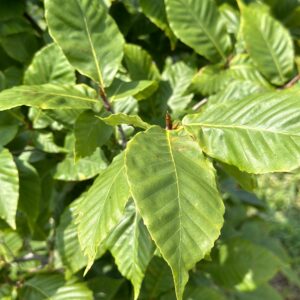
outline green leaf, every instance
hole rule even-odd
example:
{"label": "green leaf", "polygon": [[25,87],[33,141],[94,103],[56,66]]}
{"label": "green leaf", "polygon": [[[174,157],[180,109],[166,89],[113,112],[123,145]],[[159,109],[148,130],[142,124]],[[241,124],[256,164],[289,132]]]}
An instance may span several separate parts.
{"label": "green leaf", "polygon": [[0,218],[4,219],[14,230],[16,226],[15,220],[18,202],[19,194],[19,184],[18,171],[12,156],[10,152],[6,149],[2,149],[0,152],[0,191],[1,189],[0,197]]}
{"label": "green leaf", "polygon": [[149,265],[143,282],[142,295],[147,296],[144,298],[154,299],[158,298],[161,294],[165,294],[168,291],[173,289],[173,283],[172,274],[170,269],[168,265],[161,257],[154,256]]}
{"label": "green leaf", "polygon": [[148,129],[151,125],[145,122],[137,115],[129,115],[122,113],[118,113],[116,114],[112,114],[107,117],[99,117],[102,121],[108,125],[113,126],[117,126],[123,124],[131,125],[137,127],[144,129]]}
{"label": "green leaf", "polygon": [[201,114],[187,115],[183,120],[183,125],[191,134],[197,138],[204,152],[210,156],[228,164],[236,165],[240,170],[250,173],[284,172],[292,170],[296,168],[300,165],[300,148],[299,131],[300,127],[299,118],[299,101],[294,101],[299,98],[300,90],[296,89],[282,91],[270,92],[259,95],[248,97],[240,101],[230,101],[226,103],[214,105]]}
{"label": "green leaf", "polygon": [[101,149],[97,148],[93,154],[89,156],[84,157],[77,160],[75,160],[74,155],[69,155],[61,162],[57,166],[56,170],[54,174],[54,178],[58,180],[71,181],[81,181],[89,179],[99,174],[102,170],[106,168],[107,164],[106,159]]}
{"label": "green leaf", "polygon": [[57,145],[54,140],[54,136],[53,132],[51,132],[43,133],[38,131],[34,131],[33,133],[32,131],[32,142],[35,147],[45,152],[52,153],[62,153],[66,152],[66,149]]}
{"label": "green leaf", "polygon": [[106,90],[109,100],[112,101],[130,96],[137,97],[139,101],[140,100],[144,98],[142,93],[148,91],[147,96],[152,94],[157,88],[157,83],[154,81],[145,80],[137,81],[126,82],[116,78],[113,82],[111,86]]}
{"label": "green leaf", "polygon": [[193,77],[192,82],[190,89],[196,93],[200,94],[205,96],[214,94],[220,91],[225,88],[232,79],[229,73],[222,65],[219,64],[215,65],[208,65],[201,68],[199,72]]}
{"label": "green leaf", "polygon": [[5,229],[0,231],[0,247],[1,263],[3,258],[6,262],[10,262],[14,260],[16,256],[18,256],[23,244],[22,238],[20,237],[18,233],[9,228]]}
{"label": "green leaf", "polygon": [[249,292],[242,292],[238,293],[238,292],[235,293],[237,298],[237,300],[256,300],[260,299],[269,300],[284,300],[277,290],[269,284],[265,284],[261,285],[254,290]]}
{"label": "green leaf", "polygon": [[178,38],[183,42],[195,50],[199,54],[204,56],[211,61],[215,62],[222,61],[226,61],[226,57],[229,53],[231,48],[231,44],[229,36],[227,33],[224,20],[221,17],[214,1],[208,0],[189,0],[185,1],[181,0],[166,0],[166,8],[170,26]]}
{"label": "green leaf", "polygon": [[171,44],[171,48],[174,49],[175,47],[176,42],[176,38],[174,34],[169,26],[167,18],[165,5],[163,0],[154,0],[150,1],[144,0],[140,0],[139,2],[143,11],[144,14],[158,27],[162,30],[163,30],[170,40]]}
{"label": "green leaf", "polygon": [[160,78],[160,74],[158,69],[151,56],[144,49],[139,46],[131,44],[126,44],[124,48],[124,59],[125,65],[129,72],[129,74],[132,80],[156,80]]}
{"label": "green leaf", "polygon": [[85,85],[62,85],[60,86],[52,84],[42,84],[44,85],[20,86],[5,90],[0,93],[0,111],[9,109],[15,107],[25,105],[45,109],[99,109],[101,105],[100,101],[96,99],[96,92],[92,89]]}
{"label": "green leaf", "polygon": [[152,237],[164,258],[171,267],[175,284],[177,298],[182,299],[184,288],[188,280],[188,271],[209,252],[220,233],[223,222],[224,207],[216,187],[213,167],[204,157],[198,144],[183,131],[166,131],[158,127],[152,127],[145,132],[137,134],[128,145],[126,152],[126,169],[131,192],[140,213]]}
{"label": "green leaf", "polygon": [[211,287],[203,286],[199,286],[197,287],[196,287],[188,289],[188,293],[186,295],[187,299],[190,300],[224,300],[226,299],[224,295],[219,291]]}
{"label": "green leaf", "polygon": [[107,142],[110,137],[112,133],[111,127],[106,124],[94,115],[96,114],[90,111],[86,111],[81,114],[76,121],[74,128],[75,140],[75,152],[76,156],[81,157],[89,156],[93,154],[97,147],[100,147]]}
{"label": "green leaf", "polygon": [[222,103],[224,102],[225,103],[229,101],[239,101],[247,96],[261,93],[262,92],[266,91],[266,88],[255,82],[247,80],[234,80],[236,81],[231,81],[227,86],[216,94],[209,97],[209,102],[208,100],[209,105],[213,105]]}
{"label": "green leaf", "polygon": [[6,36],[1,38],[1,44],[4,49],[10,57],[22,63],[26,64],[30,62],[35,52],[38,50],[39,46],[39,42],[36,36],[33,32],[21,32],[23,33],[18,33]]}
{"label": "green leaf", "polygon": [[92,290],[94,294],[94,300],[123,300],[120,298],[116,298],[115,296],[121,287],[125,280],[123,278],[119,279],[109,277],[105,276],[99,276],[99,275],[88,281],[88,285],[91,290],[92,288]]}
{"label": "green leaf", "polygon": [[246,291],[252,290],[261,284],[267,283],[280,269],[280,261],[274,254],[263,247],[256,245],[249,241],[238,238],[229,240],[224,244],[220,246],[218,257],[208,264],[205,270],[209,272],[216,283],[222,287],[229,288],[234,286],[238,289]]}
{"label": "green leaf", "polygon": [[19,194],[18,210],[24,212],[27,218],[28,223],[32,229],[35,227],[35,223],[37,218],[39,214],[39,207],[41,195],[41,181],[38,173],[34,167],[27,162],[18,159],[16,162],[18,168],[19,178],[19,190],[20,196]]}
{"label": "green leaf", "polygon": [[4,88],[5,90],[6,83],[5,74],[4,76],[3,72],[0,71],[0,90],[1,92]]}
{"label": "green leaf", "polygon": [[97,0],[73,0],[61,2],[60,0],[48,0],[45,2],[46,8],[46,17],[50,33],[53,38],[62,49],[71,64],[83,74],[89,77],[103,86],[109,86],[113,79],[121,63],[123,52],[124,40],[118,29],[114,21],[108,14],[107,9],[101,1]]}
{"label": "green leaf", "polygon": [[[168,82],[169,86],[169,91],[167,99],[167,103],[170,108],[174,111],[183,111],[193,98],[193,94],[187,93],[187,88],[188,88],[193,77],[195,73],[195,70],[187,65],[183,62],[179,62],[167,66],[162,75],[162,79]],[[163,99],[159,99],[163,101]]]}
{"label": "green leaf", "polygon": [[95,258],[99,246],[107,237],[110,232],[119,222],[122,216],[123,211],[130,194],[128,184],[125,176],[124,165],[124,156],[121,154],[113,160],[110,166],[101,173],[96,179],[84,198],[79,203],[77,211],[78,215],[76,221],[78,225],[78,235],[80,244],[84,255],[88,257],[88,265],[86,271],[90,268]]}
{"label": "green leaf", "polygon": [[230,33],[235,35],[236,37],[238,34],[238,33],[240,25],[240,15],[239,11],[229,4],[227,3],[223,3],[219,8],[221,16],[223,17],[226,24],[227,31]]}
{"label": "green leaf", "polygon": [[18,1],[3,0],[1,1],[0,20],[5,20],[20,16],[24,13],[25,9],[26,6],[24,2]]}
{"label": "green leaf", "polygon": [[22,289],[22,299],[39,300],[44,300],[48,299],[55,300],[70,300],[68,299],[81,300],[83,299],[88,300],[93,300],[93,295],[91,290],[87,287],[85,283],[73,283],[71,280],[69,283],[65,281],[63,275],[53,274],[40,274],[26,281]]}
{"label": "green leaf", "polygon": [[69,63],[63,53],[61,49],[55,44],[51,44],[46,46],[36,53],[34,58],[30,65],[26,71],[24,77],[24,85],[36,85],[50,83],[62,84],[67,83],[75,83],[75,72],[73,68]]}
{"label": "green leaf", "polygon": [[9,143],[16,135],[18,131],[18,121],[11,116],[13,115],[9,113],[11,112],[0,112],[0,146],[3,146]]}
{"label": "green leaf", "polygon": [[57,249],[64,265],[70,273],[76,273],[85,266],[86,266],[88,261],[81,251],[78,251],[80,248],[77,231],[77,225],[75,224],[76,210],[78,205],[85,194],[82,194],[79,198],[72,202],[69,207],[66,208],[60,218],[60,222],[56,232],[56,241]]}
{"label": "green leaf", "polygon": [[273,84],[280,85],[284,84],[292,75],[294,67],[294,51],[292,38],[282,24],[269,15],[267,11],[260,6],[251,5],[250,7],[242,7],[242,31],[246,46],[248,52],[262,74],[270,80]]}
{"label": "green leaf", "polygon": [[154,246],[149,235],[148,231],[143,222],[134,205],[129,205],[126,210],[121,222],[113,229],[105,243],[115,259],[116,264],[122,275],[131,281],[134,287],[134,299],[137,299],[139,295],[141,286],[145,272],[154,252]]}

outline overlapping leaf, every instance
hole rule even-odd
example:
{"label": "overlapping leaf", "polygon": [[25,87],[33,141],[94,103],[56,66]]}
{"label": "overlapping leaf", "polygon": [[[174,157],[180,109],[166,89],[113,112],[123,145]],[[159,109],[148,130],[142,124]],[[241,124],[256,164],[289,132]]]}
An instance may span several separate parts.
{"label": "overlapping leaf", "polygon": [[224,206],[216,188],[213,167],[204,157],[198,144],[185,133],[180,131],[166,131],[157,127],[152,127],[145,132],[137,134],[133,140],[129,143],[126,152],[126,164],[127,174],[131,191],[138,209],[152,237],[164,258],[168,263],[172,270],[178,299],[182,299],[184,288],[188,280],[188,272],[213,246],[214,242],[220,234],[220,228],[222,227]]}
{"label": "overlapping leaf", "polygon": [[212,106],[202,114],[195,114],[186,116],[182,121],[186,129],[197,138],[204,152],[213,157],[228,164],[236,165],[240,170],[252,173],[283,172],[292,170],[300,165],[300,137],[299,133],[300,127],[299,100],[300,92],[298,88],[290,90],[270,92],[255,96],[248,97],[240,101],[230,101],[226,103]]}
{"label": "overlapping leaf", "polygon": [[11,227],[15,229],[16,225],[16,221],[15,220],[18,202],[19,194],[19,184],[18,171],[12,156],[10,152],[6,149],[0,149],[0,191],[1,189],[0,196],[0,218],[4,219]]}
{"label": "overlapping leaf", "polygon": [[134,205],[130,204],[127,208],[121,221],[114,229],[104,243],[111,252],[114,257],[119,270],[123,276],[129,279],[132,283],[134,287],[134,299],[137,299],[139,295],[140,289],[146,269],[154,253],[154,246],[149,235],[148,231]]}
{"label": "overlapping leaf", "polygon": [[281,85],[285,83],[292,75],[294,64],[294,52],[292,39],[288,31],[284,27],[284,26],[274,19],[262,7],[253,5],[249,7],[243,6],[242,9],[242,31],[248,52],[260,71],[274,84]]}
{"label": "overlapping leaf", "polygon": [[229,35],[227,33],[224,20],[221,18],[216,5],[212,0],[200,0],[202,1],[194,0],[166,0],[166,7],[169,23],[176,36],[186,44],[195,50],[196,52],[214,62],[225,61],[226,57],[229,53],[231,46]]}
{"label": "overlapping leaf", "polygon": [[109,117],[101,117],[100,119],[105,123],[112,126],[115,126],[123,124],[131,125],[137,127],[144,129],[146,129],[150,127],[150,124],[149,124],[145,122],[137,115],[129,115],[122,113],[116,113],[118,114],[114,114],[107,116]]}
{"label": "overlapping leaf", "polygon": [[46,8],[46,16],[49,27],[50,34],[63,50],[70,63],[83,74],[91,78],[103,86],[108,86],[112,81],[121,63],[123,55],[123,49],[124,41],[114,21],[108,14],[107,9],[101,1],[95,0],[73,0],[60,2],[60,0],[48,0],[45,2]]}
{"label": "overlapping leaf", "polygon": [[0,111],[23,105],[35,107],[43,109],[99,109],[101,106],[99,100],[95,99],[96,97],[95,91],[87,86],[83,85],[63,85],[59,86],[54,84],[45,84],[43,85],[19,86],[5,90],[0,93]]}
{"label": "overlapping leaf", "polygon": [[120,220],[127,201],[129,197],[129,187],[125,176],[124,163],[124,156],[122,154],[115,158],[111,165],[98,176],[89,190],[77,207],[77,211],[78,215],[76,221],[78,225],[78,236],[81,247],[84,253],[88,258],[88,270],[91,266],[96,255],[97,249],[101,242],[105,240],[110,231],[117,225]]}

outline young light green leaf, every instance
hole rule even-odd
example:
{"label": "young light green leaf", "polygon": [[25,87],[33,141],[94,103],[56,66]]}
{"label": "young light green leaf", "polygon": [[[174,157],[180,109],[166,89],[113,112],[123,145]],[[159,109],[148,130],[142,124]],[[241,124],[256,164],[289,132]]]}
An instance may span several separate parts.
{"label": "young light green leaf", "polygon": [[120,220],[127,201],[130,195],[129,188],[125,175],[124,164],[124,155],[122,154],[113,160],[110,166],[101,173],[96,179],[93,184],[77,207],[77,211],[78,215],[75,222],[78,224],[78,235],[81,248],[84,254],[88,259],[88,264],[86,271],[91,267],[96,255],[98,247],[107,237],[110,231],[117,225]]}
{"label": "young light green leaf", "polygon": [[117,266],[122,275],[131,281],[134,287],[134,299],[137,299],[139,295],[141,286],[145,272],[154,252],[155,248],[147,230],[139,214],[136,210],[134,205],[129,205],[126,210],[121,222],[113,229],[105,243],[107,247],[111,252],[115,260]]}
{"label": "young light green leaf", "polygon": [[174,34],[169,26],[167,18],[165,5],[163,0],[154,0],[150,1],[144,0],[139,0],[140,4],[144,14],[158,27],[162,30],[163,30],[170,40],[171,44],[171,48],[175,48],[176,40],[176,38]]}
{"label": "young light green leaf", "polygon": [[4,219],[14,230],[16,227],[15,218],[18,204],[19,192],[19,184],[18,171],[12,156],[10,152],[6,149],[0,149],[0,191],[1,189],[0,198],[0,218]]}
{"label": "young light green leaf", "polygon": [[183,42],[195,50],[199,54],[214,62],[222,61],[226,61],[226,57],[229,53],[231,48],[230,38],[226,30],[225,23],[221,17],[214,1],[208,0],[189,0],[185,1],[181,0],[166,0],[166,8],[170,26],[178,38]]}
{"label": "young light green leaf", "polygon": [[196,137],[205,153],[223,162],[237,166],[241,170],[250,173],[285,172],[295,169],[300,166],[300,124],[299,120],[300,116],[300,108],[299,101],[300,93],[299,89],[295,88],[290,90],[271,92],[251,96],[239,101],[231,101],[212,106],[204,112],[200,114],[187,115],[183,120],[183,125],[190,133]]}
{"label": "young light green leaf", "polygon": [[242,7],[242,31],[246,46],[248,52],[262,74],[266,77],[273,83],[277,85],[282,85],[291,77],[294,67],[294,52],[292,39],[287,29],[285,29],[283,25],[272,17],[267,11],[260,6],[250,5],[249,7],[245,6]]}
{"label": "young light green leaf", "polygon": [[[116,78],[113,82],[111,86],[106,90],[108,98],[112,101],[130,96],[136,97],[140,99],[137,100],[140,100],[144,98],[142,97],[144,91],[145,93],[148,89],[148,93],[145,94],[147,95],[151,95],[157,88],[157,83],[154,81],[147,80],[135,81],[126,82]],[[150,89],[150,94],[149,92]]]}
{"label": "young light green leaf", "polygon": [[89,111],[85,111],[80,115],[76,121],[74,128],[75,140],[75,151],[76,157],[82,157],[89,156],[93,154],[97,147],[100,147],[107,142],[110,137],[112,133],[112,127],[108,126],[98,118],[97,118],[93,112]]}
{"label": "young light green leaf", "polygon": [[107,9],[101,1],[97,0],[71,0],[62,2],[59,0],[48,0],[45,2],[46,10],[46,17],[49,27],[50,34],[62,49],[71,64],[83,74],[89,77],[103,86],[109,86],[113,79],[121,63],[123,52],[124,40],[114,21],[109,15]]}
{"label": "young light green leaf", "polygon": [[51,44],[46,46],[36,53],[34,58],[24,75],[24,85],[36,85],[50,83],[62,84],[67,83],[75,83],[75,72],[74,68],[70,65],[63,53],[61,49],[55,44]]}
{"label": "young light green leaf", "polygon": [[137,134],[127,146],[126,155],[126,170],[131,191],[137,207],[152,237],[164,258],[170,266],[173,274],[177,298],[181,300],[185,286],[188,280],[188,271],[210,251],[219,235],[223,222],[224,207],[215,183],[215,174],[212,166],[204,157],[198,144],[188,135],[182,131],[166,131],[158,127],[152,127],[145,132]]}
{"label": "young light green leaf", "polygon": [[130,125],[144,129],[148,129],[151,125],[145,122],[137,115],[129,115],[122,113],[118,113],[116,114],[112,114],[107,117],[99,117],[102,121],[108,125],[112,126],[116,126],[124,124]]}
{"label": "young light green leaf", "polygon": [[5,90],[0,93],[0,111],[24,105],[45,109],[99,109],[101,105],[100,101],[96,99],[96,91],[85,85],[63,85],[59,86],[54,84],[42,84],[44,85],[20,86]]}

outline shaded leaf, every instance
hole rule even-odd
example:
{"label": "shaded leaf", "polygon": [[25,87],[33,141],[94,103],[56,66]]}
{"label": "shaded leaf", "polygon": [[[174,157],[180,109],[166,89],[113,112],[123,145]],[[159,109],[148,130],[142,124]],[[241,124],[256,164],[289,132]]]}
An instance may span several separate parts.
{"label": "shaded leaf", "polygon": [[2,149],[0,152],[0,191],[1,189],[0,198],[0,217],[6,221],[14,230],[16,226],[15,220],[18,202],[19,194],[19,184],[18,171],[12,156],[10,152],[6,149]]}
{"label": "shaded leaf", "polygon": [[62,84],[67,83],[75,83],[75,72],[73,68],[69,63],[65,57],[61,49],[55,44],[51,44],[46,46],[36,53],[34,58],[24,75],[24,85],[36,85],[50,83]]}
{"label": "shaded leaf", "polygon": [[146,129],[150,127],[151,125],[145,122],[137,115],[129,115],[122,113],[118,113],[116,114],[112,114],[107,117],[101,117],[100,119],[105,123],[108,125],[113,126],[117,126],[123,124],[131,125],[137,127],[144,129]]}
{"label": "shaded leaf", "polygon": [[123,276],[130,280],[134,287],[134,299],[137,299],[139,295],[142,282],[147,267],[154,253],[154,246],[149,235],[148,231],[143,222],[134,205],[129,205],[126,210],[121,222],[113,229],[105,243],[114,257],[119,270]]}
{"label": "shaded leaf", "polygon": [[86,111],[81,114],[76,121],[74,128],[75,140],[75,152],[76,156],[81,157],[89,156],[93,154],[97,147],[100,147],[107,142],[110,137],[112,133],[111,127],[107,125],[102,121],[96,117],[95,113],[90,111]]}

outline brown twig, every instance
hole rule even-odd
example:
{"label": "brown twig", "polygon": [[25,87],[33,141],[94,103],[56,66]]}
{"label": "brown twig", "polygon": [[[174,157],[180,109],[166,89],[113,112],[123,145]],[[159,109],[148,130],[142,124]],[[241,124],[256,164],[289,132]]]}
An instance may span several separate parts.
{"label": "brown twig", "polygon": [[166,112],[165,121],[166,127],[164,127],[168,130],[172,130],[172,120],[170,114],[169,115],[168,111]]}
{"label": "brown twig", "polygon": [[[99,94],[102,100],[104,107],[108,112],[113,113],[114,113],[114,110],[109,100],[103,87],[101,85],[99,88]],[[126,148],[127,142],[126,136],[121,125],[120,126],[119,124],[118,129],[121,139],[122,147],[125,148]]]}
{"label": "brown twig", "polygon": [[290,88],[297,83],[300,79],[300,74],[297,74],[294,78],[285,85],[284,86],[283,88],[285,89]]}

